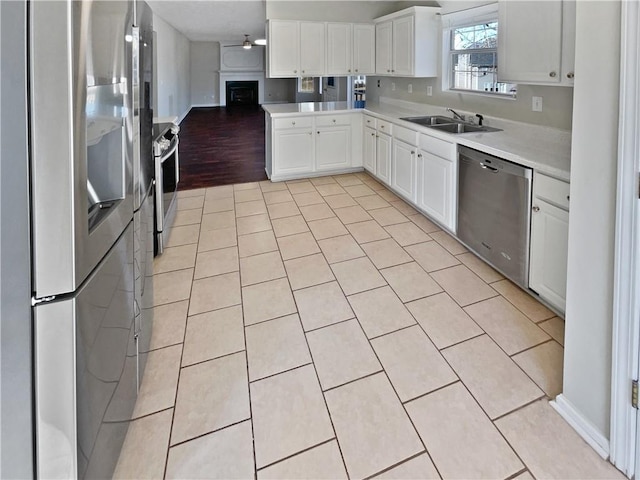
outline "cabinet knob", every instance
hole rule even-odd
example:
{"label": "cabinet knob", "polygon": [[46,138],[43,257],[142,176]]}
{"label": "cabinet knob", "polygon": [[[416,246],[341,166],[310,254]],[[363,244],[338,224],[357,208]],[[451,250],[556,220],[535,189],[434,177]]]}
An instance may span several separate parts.
{"label": "cabinet knob", "polygon": [[395,70],[393,69],[390,71],[395,72]]}
{"label": "cabinet knob", "polygon": [[570,201],[570,195],[567,195],[566,199],[567,197],[567,201]]}
{"label": "cabinet knob", "polygon": [[292,71],[295,73],[297,73],[297,70]]}
{"label": "cabinet knob", "polygon": [[336,119],[333,119],[332,122],[335,123],[336,123]]}
{"label": "cabinet knob", "polygon": [[351,71],[351,69],[348,69],[349,74]]}
{"label": "cabinet knob", "polygon": [[553,78],[555,78],[557,75],[558,74],[554,71],[553,71],[549,73],[549,76]]}
{"label": "cabinet knob", "polygon": [[418,158],[422,158],[422,154],[420,152],[418,155]]}
{"label": "cabinet knob", "polygon": [[357,69],[355,69],[356,74],[358,72],[360,71]]}
{"label": "cabinet knob", "polygon": [[383,129],[384,129],[384,125],[381,125],[380,128]]}
{"label": "cabinet knob", "polygon": [[296,123],[295,121],[294,121],[291,122],[294,127]]}
{"label": "cabinet knob", "polygon": [[540,211],[540,207],[538,206],[533,206],[532,208],[533,212],[538,212]]}
{"label": "cabinet knob", "polygon": [[414,155],[415,153],[415,151],[411,151],[411,155]]}
{"label": "cabinet knob", "polygon": [[304,69],[303,71],[302,69],[301,73],[305,73]]}
{"label": "cabinet knob", "polygon": [[312,132],[308,132],[309,135],[312,135]]}
{"label": "cabinet knob", "polygon": [[375,133],[371,133],[371,136],[375,136]]}
{"label": "cabinet knob", "polygon": [[387,73],[390,73],[390,70],[388,68]]}
{"label": "cabinet knob", "polygon": [[566,74],[567,78],[572,79],[574,78],[574,72],[570,72]]}
{"label": "cabinet knob", "polygon": [[320,131],[317,131],[318,136],[320,133]]}

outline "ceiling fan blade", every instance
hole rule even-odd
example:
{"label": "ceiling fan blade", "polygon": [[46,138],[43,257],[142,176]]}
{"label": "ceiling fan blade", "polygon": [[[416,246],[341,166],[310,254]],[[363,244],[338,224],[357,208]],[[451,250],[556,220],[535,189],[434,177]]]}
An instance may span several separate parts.
{"label": "ceiling fan blade", "polygon": [[224,45],[225,49],[227,47],[240,47],[244,46],[241,44],[237,44],[239,45]]}

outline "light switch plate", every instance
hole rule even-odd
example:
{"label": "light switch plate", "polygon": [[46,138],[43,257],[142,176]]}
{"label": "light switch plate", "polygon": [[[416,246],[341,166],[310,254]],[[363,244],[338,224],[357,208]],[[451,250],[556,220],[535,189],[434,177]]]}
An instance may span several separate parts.
{"label": "light switch plate", "polygon": [[427,86],[426,92],[427,96],[431,96],[433,95],[433,91],[432,86]]}
{"label": "light switch plate", "polygon": [[408,84],[408,93],[412,93],[413,91],[412,84]]}
{"label": "light switch plate", "polygon": [[396,86],[395,82],[392,82],[391,85],[391,90],[394,91],[396,90]]}
{"label": "light switch plate", "polygon": [[532,96],[532,111],[541,112],[543,109],[543,97],[536,96]]}

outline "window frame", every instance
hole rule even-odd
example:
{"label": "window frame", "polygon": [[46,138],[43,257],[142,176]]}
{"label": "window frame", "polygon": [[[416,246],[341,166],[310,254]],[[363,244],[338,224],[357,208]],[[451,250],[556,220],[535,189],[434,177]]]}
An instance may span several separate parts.
{"label": "window frame", "polygon": [[[453,50],[454,32],[457,29],[496,22],[499,36],[499,28],[497,4],[492,4],[443,15],[442,34],[442,92],[447,93],[484,96],[489,98],[513,100],[517,99],[517,83],[515,92],[496,92],[458,88],[454,88],[454,78],[453,59],[455,54],[496,53],[496,63],[499,63],[497,48],[483,49]],[[499,84],[508,82],[495,82]]]}

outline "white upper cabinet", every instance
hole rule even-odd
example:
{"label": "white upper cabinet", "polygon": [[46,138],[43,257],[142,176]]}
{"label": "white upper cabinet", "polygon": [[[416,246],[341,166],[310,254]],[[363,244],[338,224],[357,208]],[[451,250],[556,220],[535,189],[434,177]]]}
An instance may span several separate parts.
{"label": "white upper cabinet", "polygon": [[269,21],[268,30],[268,45],[267,54],[268,58],[267,65],[268,70],[267,75],[270,77],[299,77],[300,42],[300,22],[296,21],[277,20]]}
{"label": "white upper cabinet", "polygon": [[375,26],[370,24],[353,24],[353,38],[352,73],[361,75],[364,74],[375,74]]}
{"label": "white upper cabinet", "polygon": [[498,56],[499,60],[498,77],[500,82],[532,84],[573,85],[573,74],[575,39],[575,0],[521,1],[499,0],[499,11]]}
{"label": "white upper cabinet", "polygon": [[393,21],[393,55],[392,72],[396,75],[412,75],[414,70],[414,24],[414,16],[408,16]]}
{"label": "white upper cabinet", "polygon": [[300,22],[300,72],[302,76],[316,76],[323,75],[325,71],[325,24],[316,22]]}
{"label": "white upper cabinet", "polygon": [[375,47],[376,69],[376,73],[381,74],[391,74],[392,66],[392,33],[393,21],[386,21],[375,25]]}
{"label": "white upper cabinet", "polygon": [[327,23],[327,67],[326,71],[332,74],[345,76],[351,74],[352,70],[352,51],[353,47],[352,36],[352,25],[349,23]]}
{"label": "white upper cabinet", "polygon": [[375,26],[371,24],[360,24],[329,22],[319,22],[288,20],[269,20],[268,25],[267,60],[267,78],[284,77],[323,76],[346,76],[356,74],[375,74]]}
{"label": "white upper cabinet", "polygon": [[413,7],[373,20],[376,24],[376,74],[391,75],[410,77],[437,77],[438,65],[438,52],[440,25],[439,18],[440,7]]}

